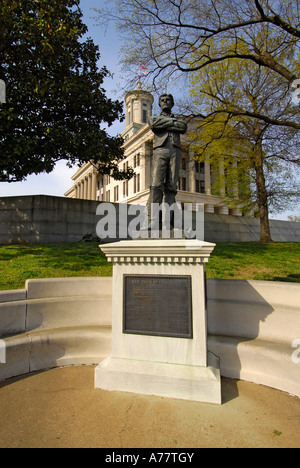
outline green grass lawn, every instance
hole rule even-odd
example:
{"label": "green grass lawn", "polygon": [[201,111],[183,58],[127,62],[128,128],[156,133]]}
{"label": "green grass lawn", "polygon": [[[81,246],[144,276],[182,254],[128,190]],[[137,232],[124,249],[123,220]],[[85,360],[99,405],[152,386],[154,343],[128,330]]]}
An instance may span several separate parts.
{"label": "green grass lawn", "polygon": [[[22,245],[0,246],[0,290],[7,290],[24,288],[25,280],[33,278],[81,277],[96,276],[112,276],[112,266],[108,263],[99,248],[98,243],[74,243],[70,244]],[[218,243],[207,266],[207,278],[234,279],[250,279],[276,281],[300,282],[300,243],[281,243],[271,244],[249,243]]]}

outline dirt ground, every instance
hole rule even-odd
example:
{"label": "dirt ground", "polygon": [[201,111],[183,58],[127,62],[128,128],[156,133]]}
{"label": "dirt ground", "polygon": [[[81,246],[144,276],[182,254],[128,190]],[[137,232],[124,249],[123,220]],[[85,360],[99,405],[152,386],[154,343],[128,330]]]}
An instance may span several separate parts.
{"label": "dirt ground", "polygon": [[0,448],[7,448],[204,448],[220,448],[224,447],[241,448],[300,448],[300,399],[270,388],[240,381],[222,379],[223,404],[219,406],[208,404],[127,393],[102,391],[94,388],[94,367],[90,366],[60,368],[15,378],[0,384]]}

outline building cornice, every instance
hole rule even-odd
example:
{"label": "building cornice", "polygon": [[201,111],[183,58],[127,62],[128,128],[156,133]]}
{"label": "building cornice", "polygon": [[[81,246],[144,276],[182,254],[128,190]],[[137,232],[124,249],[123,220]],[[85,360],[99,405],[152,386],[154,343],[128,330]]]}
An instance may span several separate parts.
{"label": "building cornice", "polygon": [[136,143],[137,140],[142,140],[138,142],[140,143],[144,143],[144,142],[149,140],[153,140],[154,136],[153,132],[150,128],[149,124],[145,124],[144,127],[140,130],[124,143],[123,148],[124,146],[125,151],[131,146]]}

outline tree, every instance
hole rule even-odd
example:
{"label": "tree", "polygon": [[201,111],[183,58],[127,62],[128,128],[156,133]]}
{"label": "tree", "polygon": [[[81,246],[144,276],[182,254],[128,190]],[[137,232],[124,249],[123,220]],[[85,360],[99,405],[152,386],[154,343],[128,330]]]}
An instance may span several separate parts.
{"label": "tree", "polygon": [[104,79],[109,73],[105,66],[99,70],[97,65],[100,55],[98,48],[91,39],[84,39],[87,29],[83,22],[78,0],[1,0],[0,9],[0,78],[6,82],[7,98],[6,104],[0,104],[0,181],[12,182],[24,180],[29,174],[45,172],[50,173],[58,160],[67,160],[70,166],[77,164],[81,165],[92,160],[101,173],[111,174],[117,178],[128,178],[130,173],[119,171],[117,164],[123,157],[122,138],[109,136],[105,127],[112,125],[115,120],[123,118],[123,108],[121,103],[107,98],[102,87]]}
{"label": "tree", "polygon": [[[299,143],[299,132],[289,126],[278,126],[271,123],[280,120],[290,120],[297,119],[297,114],[291,105],[284,78],[271,70],[263,67],[257,67],[251,62],[246,62],[242,68],[238,59],[229,59],[200,70],[191,78],[192,88],[191,92],[196,109],[202,108],[207,117],[200,122],[198,136],[194,135],[195,141],[194,146],[200,160],[209,159],[214,166],[222,162],[226,173],[227,190],[223,193],[230,204],[242,204],[245,210],[258,206],[261,229],[261,242],[271,242],[269,223],[269,211],[274,207],[276,211],[282,210],[300,194],[293,178],[296,167],[300,168]],[[261,30],[261,38],[271,41],[267,25],[262,25]],[[253,183],[242,187],[240,183],[247,174],[252,177]],[[279,57],[282,63],[289,63],[289,55],[282,51]],[[269,122],[258,118],[260,114],[269,115]],[[237,185],[239,189],[238,197],[234,189]],[[255,40],[259,39],[256,33]],[[223,183],[220,178],[219,185]]]}
{"label": "tree", "polygon": [[289,221],[294,222],[300,222],[300,216],[295,216],[289,215],[291,216],[288,216]]}
{"label": "tree", "polygon": [[[197,141],[199,158],[209,155],[211,163],[223,164],[228,180],[237,180],[240,172],[254,176],[254,191],[249,199],[249,189],[239,185],[244,204],[257,202],[261,221],[261,241],[271,241],[268,216],[272,204],[278,206],[278,194],[287,201],[299,192],[278,177],[284,173],[287,179],[291,177],[290,164],[300,165],[297,147],[300,124],[298,91],[295,98],[294,87],[300,84],[296,79],[299,72],[300,0],[190,0],[114,0],[115,9],[110,6],[110,12],[101,10],[102,22],[114,20],[127,39],[123,51],[123,64],[129,71],[142,61],[147,67],[154,85],[161,85],[172,78],[187,76],[194,85],[194,109],[190,116],[202,119],[200,136]],[[230,195],[232,205],[236,188],[224,187],[224,177],[218,189],[221,194]],[[233,148],[244,157],[237,159],[231,158]]]}
{"label": "tree", "polygon": [[[120,31],[126,38],[126,43],[123,49],[123,61],[126,68],[133,73],[138,63],[145,63],[154,83],[168,79],[173,76],[192,74],[209,66],[234,58],[240,61],[242,67],[248,61],[259,67],[264,67],[284,78],[288,87],[295,82],[299,72],[299,64],[300,16],[300,0],[145,0],[115,0],[109,3],[109,10],[101,9],[101,21],[116,21]],[[282,41],[273,47],[269,47],[269,42],[258,40],[253,42],[252,37],[256,35],[262,25],[268,26],[269,35],[275,38],[279,35]],[[293,50],[289,66],[278,59],[278,50]],[[300,129],[300,121],[277,119],[271,123]],[[270,117],[268,113],[256,114],[252,110],[251,115],[270,124]]]}

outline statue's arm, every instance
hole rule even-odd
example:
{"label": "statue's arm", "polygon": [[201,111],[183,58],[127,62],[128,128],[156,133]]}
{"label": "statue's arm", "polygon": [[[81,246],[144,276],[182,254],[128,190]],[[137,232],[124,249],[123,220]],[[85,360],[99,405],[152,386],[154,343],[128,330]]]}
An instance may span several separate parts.
{"label": "statue's arm", "polygon": [[179,120],[179,119],[175,121],[174,126],[174,130],[172,131],[175,131],[181,134],[182,134],[186,133],[187,129],[187,125],[183,120]]}
{"label": "statue's arm", "polygon": [[163,116],[154,116],[150,118],[149,124],[151,129],[154,130],[169,130],[174,124],[175,118]]}
{"label": "statue's arm", "polygon": [[175,117],[158,116],[154,116],[150,118],[150,123],[149,121],[150,128],[154,131],[162,131],[164,130],[171,131],[183,134],[186,133],[187,129],[187,124],[183,121],[175,118]]}

